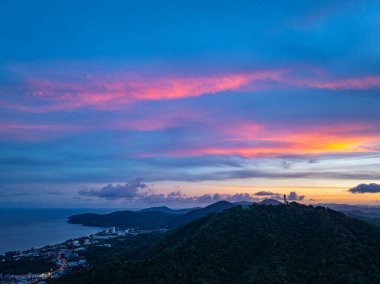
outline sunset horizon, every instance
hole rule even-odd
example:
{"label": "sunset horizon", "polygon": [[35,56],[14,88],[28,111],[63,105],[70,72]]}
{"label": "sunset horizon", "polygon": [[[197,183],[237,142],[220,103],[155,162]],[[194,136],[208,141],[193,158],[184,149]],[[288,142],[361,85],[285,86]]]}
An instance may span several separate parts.
{"label": "sunset horizon", "polygon": [[338,284],[380,284],[380,1],[250,0],[1,0],[0,5],[0,284],[176,284],[191,283],[214,284]]}
{"label": "sunset horizon", "polygon": [[[160,4],[150,1],[149,8],[136,2],[115,1],[113,5],[85,1],[80,4],[43,1],[37,6],[22,0],[22,10],[16,2],[5,1],[1,12],[0,65],[0,170],[0,207],[139,208],[160,205],[175,207],[203,206],[222,199],[254,201],[296,192],[305,204],[338,203],[380,205],[380,119],[379,104],[380,74],[377,46],[377,13],[380,7],[376,2],[361,3],[349,2],[324,3],[306,2],[262,4],[215,2],[182,4],[169,1]],[[265,196],[255,194],[264,191],[272,193]]]}

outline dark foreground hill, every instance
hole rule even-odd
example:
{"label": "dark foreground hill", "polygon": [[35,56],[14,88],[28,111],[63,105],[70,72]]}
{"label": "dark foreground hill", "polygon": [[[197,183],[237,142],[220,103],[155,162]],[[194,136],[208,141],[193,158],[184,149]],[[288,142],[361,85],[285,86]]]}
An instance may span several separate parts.
{"label": "dark foreground hill", "polygon": [[190,222],[208,215],[211,213],[219,213],[225,210],[238,206],[237,204],[232,203],[225,201],[220,201],[215,203],[214,203],[206,207],[194,210],[182,215],[180,215],[176,218],[168,222],[167,225],[170,228],[175,228],[179,226]]}
{"label": "dark foreground hill", "polygon": [[348,217],[342,213],[321,207],[304,206],[294,203],[287,205],[253,205],[247,208],[235,207],[197,220],[168,233],[156,243],[134,261],[123,261],[119,259],[112,263],[102,265],[83,272],[67,276],[55,283],[225,283],[367,283],[380,283],[380,232],[378,227],[359,220]]}

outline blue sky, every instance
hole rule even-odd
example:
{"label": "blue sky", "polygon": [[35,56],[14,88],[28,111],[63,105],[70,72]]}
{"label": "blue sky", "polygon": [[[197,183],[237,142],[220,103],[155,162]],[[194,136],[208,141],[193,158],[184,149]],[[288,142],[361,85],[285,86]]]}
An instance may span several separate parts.
{"label": "blue sky", "polygon": [[206,204],[220,199],[235,200],[264,198],[254,193],[265,191],[272,193],[266,198],[295,191],[307,203],[334,202],[375,204],[380,198],[378,191],[353,192],[348,190],[359,184],[380,184],[380,133],[379,90],[380,86],[379,21],[380,3],[375,1],[205,1],[43,1],[6,1],[1,2],[0,17],[0,201],[1,206],[21,207],[137,207],[162,204],[178,207]]}

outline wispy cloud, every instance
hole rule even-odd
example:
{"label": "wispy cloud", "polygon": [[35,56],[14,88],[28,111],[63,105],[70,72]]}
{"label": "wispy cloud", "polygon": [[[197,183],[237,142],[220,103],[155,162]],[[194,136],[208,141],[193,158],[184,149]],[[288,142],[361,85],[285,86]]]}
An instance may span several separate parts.
{"label": "wispy cloud", "polygon": [[255,83],[265,81],[278,79],[280,71],[255,71],[248,73],[231,73],[214,75],[192,76],[165,75],[160,77],[158,76],[145,76],[141,74],[127,73],[119,73],[99,76],[85,76],[78,74],[77,78],[71,81],[63,81],[54,79],[42,78],[30,78],[25,82],[26,88],[36,101],[44,102],[47,111],[55,111],[63,109],[70,109],[84,107],[91,107],[99,109],[117,109],[124,105],[127,105],[137,101],[145,101],[168,100],[187,98],[236,90],[240,89],[249,84],[251,90]]}
{"label": "wispy cloud", "polygon": [[7,93],[11,91],[17,95],[18,101],[8,100],[4,96],[2,103],[4,107],[17,109],[21,111],[50,112],[82,108],[92,108],[102,110],[124,109],[134,102],[149,101],[175,100],[212,94],[237,93],[250,93],[262,90],[285,90],[299,88],[334,90],[363,90],[380,88],[380,76],[376,75],[360,76],[344,78],[337,78],[325,71],[316,70],[312,67],[302,72],[310,76],[300,75],[298,68],[277,68],[246,71],[233,71],[203,73],[198,75],[179,73],[171,70],[157,74],[142,71],[138,72],[129,71],[125,72],[107,70],[102,74],[89,70],[85,71],[82,65],[74,70],[62,70],[58,72],[49,72],[49,68],[40,70],[28,70],[24,68],[21,72],[19,80],[15,86],[10,85],[4,90],[0,89],[0,93]]}
{"label": "wispy cloud", "polygon": [[[251,133],[246,131],[247,127],[240,128],[240,122],[234,124],[230,122],[226,122],[224,127],[234,129],[233,132],[217,129],[215,134],[224,139],[217,143],[201,145],[186,145],[186,148],[177,147],[173,149],[169,149],[165,152],[155,153],[143,153],[144,157],[166,155],[175,157],[188,156],[238,156],[247,158],[254,157],[278,157],[290,155],[314,155],[330,153],[348,153],[373,152],[368,145],[371,145],[380,139],[380,135],[378,133],[379,125],[375,124],[362,123],[352,124],[320,125],[310,126],[306,129],[299,128],[295,127],[289,130],[278,129],[274,126],[253,124]],[[287,162],[282,162],[281,167],[288,169],[291,165]]]}
{"label": "wispy cloud", "polygon": [[366,76],[362,77],[357,77],[344,79],[334,80],[318,81],[314,81],[304,82],[305,86],[313,88],[325,89],[340,90],[357,90],[372,89],[376,89],[380,88],[380,76]]}
{"label": "wispy cloud", "polygon": [[274,193],[270,191],[260,191],[255,193],[254,194],[254,195],[259,196],[271,196],[276,194],[278,193]]}

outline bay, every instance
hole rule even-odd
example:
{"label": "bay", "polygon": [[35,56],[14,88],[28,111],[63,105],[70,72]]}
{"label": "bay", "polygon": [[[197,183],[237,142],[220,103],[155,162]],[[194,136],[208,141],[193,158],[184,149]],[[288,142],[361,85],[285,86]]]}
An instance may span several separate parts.
{"label": "bay", "polygon": [[77,209],[73,208],[67,209],[48,208],[28,209],[1,208],[0,211],[0,255],[8,251],[31,249],[32,247],[36,248],[51,244],[61,243],[69,239],[85,236],[96,233],[105,228],[89,227],[67,223],[66,221],[69,216],[82,213],[106,213],[114,211],[116,209]]}

